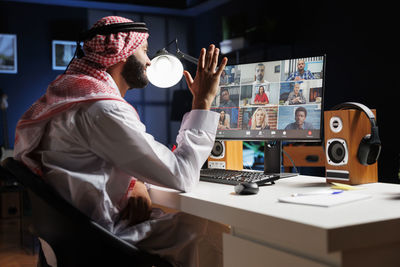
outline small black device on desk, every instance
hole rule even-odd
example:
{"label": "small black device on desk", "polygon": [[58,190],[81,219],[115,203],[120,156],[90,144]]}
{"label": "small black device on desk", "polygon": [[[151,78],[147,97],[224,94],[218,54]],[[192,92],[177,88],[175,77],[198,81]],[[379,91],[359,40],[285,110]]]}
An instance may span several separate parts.
{"label": "small black device on desk", "polygon": [[246,195],[257,194],[259,190],[257,183],[249,182],[242,182],[234,186],[235,193],[241,195]]}

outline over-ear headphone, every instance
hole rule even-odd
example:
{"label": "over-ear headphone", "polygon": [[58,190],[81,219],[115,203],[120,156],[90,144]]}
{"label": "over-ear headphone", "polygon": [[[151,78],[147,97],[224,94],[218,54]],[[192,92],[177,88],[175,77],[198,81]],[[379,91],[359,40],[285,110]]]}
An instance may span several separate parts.
{"label": "over-ear headphone", "polygon": [[362,104],[354,102],[344,102],[346,103],[339,104],[333,107],[332,110],[351,109],[356,109],[364,112],[368,117],[371,124],[371,134],[368,134],[363,137],[358,148],[357,156],[360,163],[364,165],[369,165],[374,164],[377,160],[380,154],[381,148],[381,142],[379,138],[378,129],[376,122],[375,117],[373,113],[369,108]]}
{"label": "over-ear headphone", "polygon": [[76,56],[79,58],[83,57],[84,55],[83,51],[80,44],[82,41],[89,40],[96,36],[97,35],[107,35],[112,33],[125,32],[135,31],[136,32],[148,32],[148,28],[147,28],[145,23],[143,22],[127,22],[123,23],[120,23],[105,25],[93,28],[80,34],[78,39],[77,42],[77,47]]}

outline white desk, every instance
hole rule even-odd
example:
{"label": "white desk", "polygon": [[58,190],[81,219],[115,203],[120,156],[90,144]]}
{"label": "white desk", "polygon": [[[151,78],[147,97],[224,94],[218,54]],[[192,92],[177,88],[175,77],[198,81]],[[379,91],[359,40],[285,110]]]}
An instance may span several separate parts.
{"label": "white desk", "polygon": [[233,186],[201,182],[193,192],[187,193],[178,193],[177,191],[158,187],[152,187],[150,194],[154,203],[232,226],[232,233],[224,235],[223,251],[224,255],[224,266],[228,267],[287,266],[400,266],[400,185],[378,183],[361,185],[360,193],[372,194],[371,198],[328,208],[284,203],[278,202],[278,197],[287,196],[292,193],[311,191],[317,188],[330,187],[325,182],[325,178],[306,176],[298,176],[277,181],[275,185],[260,187],[260,192],[256,195],[245,196],[234,194]]}

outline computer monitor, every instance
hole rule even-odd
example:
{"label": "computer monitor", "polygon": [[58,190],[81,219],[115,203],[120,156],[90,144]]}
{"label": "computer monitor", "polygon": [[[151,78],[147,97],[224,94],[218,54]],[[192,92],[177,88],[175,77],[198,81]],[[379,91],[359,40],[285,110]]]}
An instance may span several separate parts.
{"label": "computer monitor", "polygon": [[[321,56],[259,62],[235,65],[228,65],[223,72],[220,81],[220,89],[212,104],[211,109],[221,114],[217,134],[217,140],[272,141],[280,146],[282,141],[321,141],[323,132],[323,103],[325,64],[325,54]],[[267,154],[269,148],[276,149],[270,145],[264,150]],[[276,163],[272,170],[279,168]],[[274,153],[280,153],[280,147]],[[269,158],[268,162],[274,161]]]}

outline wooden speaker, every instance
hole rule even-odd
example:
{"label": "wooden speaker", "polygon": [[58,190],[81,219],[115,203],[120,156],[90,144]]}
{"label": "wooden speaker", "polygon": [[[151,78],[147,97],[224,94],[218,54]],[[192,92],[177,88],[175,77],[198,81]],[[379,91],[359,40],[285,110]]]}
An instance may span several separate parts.
{"label": "wooden speaker", "polygon": [[[337,182],[349,184],[360,184],[378,182],[377,162],[369,165],[360,163],[359,149],[362,144],[363,139],[371,133],[371,123],[364,111],[353,109],[348,110],[333,110],[324,112],[325,149],[326,156],[325,165],[327,182]],[[372,113],[375,115],[376,111],[372,109]]]}
{"label": "wooden speaker", "polygon": [[214,146],[208,159],[208,168],[213,168],[235,170],[243,170],[243,145],[242,141],[220,141],[216,140]]}

